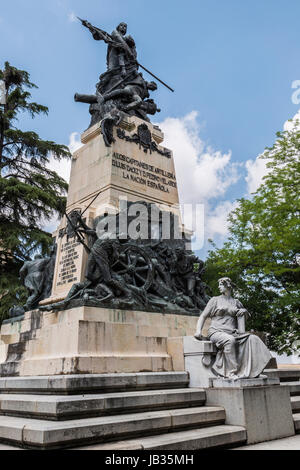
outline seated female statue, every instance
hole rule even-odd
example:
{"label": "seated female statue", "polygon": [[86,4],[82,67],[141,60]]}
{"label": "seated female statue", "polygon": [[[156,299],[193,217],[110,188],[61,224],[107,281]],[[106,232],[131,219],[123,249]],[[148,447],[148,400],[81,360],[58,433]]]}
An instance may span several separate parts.
{"label": "seated female statue", "polygon": [[265,345],[258,336],[245,332],[245,317],[249,314],[240,301],[232,297],[233,283],[229,277],[219,278],[219,289],[222,295],[211,298],[207,304],[198,321],[195,337],[197,340],[207,339],[202,336],[202,330],[205,320],[210,317],[211,321],[207,337],[216,347],[218,351],[212,369],[218,376],[235,379],[242,378],[258,377],[267,365],[272,356]]}

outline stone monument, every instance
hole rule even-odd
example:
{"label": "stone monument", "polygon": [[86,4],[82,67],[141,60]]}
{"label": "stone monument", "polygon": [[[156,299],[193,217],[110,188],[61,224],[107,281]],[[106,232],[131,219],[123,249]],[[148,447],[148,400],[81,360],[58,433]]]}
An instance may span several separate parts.
{"label": "stone monument", "polygon": [[[146,80],[139,70],[143,69],[159,82],[173,90],[138,62],[135,41],[127,32],[127,25],[121,22],[111,34],[80,20],[96,40],[107,43],[107,70],[101,74],[94,95],[75,94],[75,101],[90,104],[91,124],[81,137],[82,147],[73,154],[66,212],[53,236],[54,247],[49,257],[26,262],[19,273],[29,293],[26,305],[12,307],[9,320],[2,323],[0,335],[0,378],[1,412],[0,439],[31,448],[56,448],[114,440],[112,449],[178,449],[187,450],[264,441],[295,434],[288,388],[279,386],[279,379],[260,375],[271,357],[269,351],[259,338],[245,331],[246,310],[231,294],[232,283],[228,277],[220,279],[221,296],[209,299],[203,279],[204,263],[190,250],[190,234],[181,222],[173,153],[163,146],[164,134],[148,118],[160,110],[149,94],[157,88],[156,82]],[[117,439],[141,436],[162,433],[148,442],[115,443]],[[168,390],[188,386],[194,389]]]}
{"label": "stone monument", "polygon": [[148,93],[157,89],[156,82],[147,82],[139,68],[144,69],[166,86],[161,80],[139,64],[134,40],[127,33],[127,25],[121,22],[111,35],[81,19],[96,40],[103,40],[107,45],[107,70],[101,74],[94,95],[75,94],[76,101],[90,104],[91,123],[81,137],[82,147],[73,153],[66,212],[53,236],[57,253],[50,258],[27,262],[20,271],[30,295],[24,309],[24,316],[20,318],[20,306],[13,310],[14,322],[8,321],[3,324],[1,331],[0,375],[25,375],[158,371],[173,371],[177,369],[167,342],[169,338],[193,334],[199,313],[209,300],[202,278],[205,264],[190,251],[190,234],[182,224],[179,208],[178,192],[172,151],[162,146],[164,137],[159,127],[150,122],[148,115],[154,115],[159,109]]}

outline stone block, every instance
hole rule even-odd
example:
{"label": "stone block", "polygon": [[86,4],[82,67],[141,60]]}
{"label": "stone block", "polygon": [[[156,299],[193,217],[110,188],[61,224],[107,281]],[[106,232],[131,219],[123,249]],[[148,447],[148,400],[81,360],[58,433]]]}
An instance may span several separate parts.
{"label": "stone block", "polygon": [[300,396],[292,396],[291,399],[292,409],[293,413],[297,413],[300,412]]}
{"label": "stone block", "polygon": [[0,451],[4,450],[5,452],[5,450],[10,451],[16,451],[25,450],[17,447],[16,447],[3,444],[0,444]]}
{"label": "stone block", "polygon": [[211,424],[221,424],[225,422],[225,413],[224,408],[215,406],[216,407],[212,407],[203,406],[199,407],[194,407],[189,409],[185,409],[169,410],[172,417],[172,422],[174,427],[186,427],[199,426],[200,422],[202,427]]}
{"label": "stone block", "polygon": [[207,405],[215,405],[224,406],[226,413],[226,424],[244,426],[247,431],[247,443],[256,443],[291,436],[295,434],[290,398],[288,388],[276,385],[274,386],[264,386],[240,388],[236,387],[211,388],[206,391],[207,395]]}
{"label": "stone block", "polygon": [[290,382],[285,382],[280,385],[283,386],[289,387],[290,395],[292,396],[299,395],[300,397],[300,381],[294,381]]}
{"label": "stone block", "polygon": [[167,351],[170,356],[171,356],[172,360],[173,370],[180,371],[184,371],[185,369],[184,357],[183,350],[183,338],[181,337],[174,337],[172,338],[168,338],[167,341]]}
{"label": "stone block", "polygon": [[195,338],[192,336],[187,336],[183,338],[184,352],[185,355],[192,354],[203,354],[207,353],[209,354],[216,353],[216,349],[212,342],[208,341],[200,341]]}
{"label": "stone block", "polygon": [[[213,426],[201,429],[180,431],[164,434],[158,436],[144,437],[137,439],[132,439],[124,441],[111,442],[78,448],[78,450],[98,450],[102,451],[131,450],[189,450],[211,449],[222,446],[232,446],[240,444],[246,440],[246,432],[243,427],[231,426]],[[187,461],[185,463],[191,463]]]}
{"label": "stone block", "polygon": [[[173,336],[178,338],[183,333],[190,334],[194,329],[198,318],[190,315],[166,314],[158,312],[143,312],[90,307],[80,307],[58,312],[46,312],[42,314],[37,311],[27,312],[24,319],[17,328],[15,324],[2,326],[0,340],[0,372],[3,376],[12,375],[30,376],[55,374],[98,373],[120,372],[167,371],[184,371],[182,346],[180,352],[176,345],[172,350],[173,359],[168,351],[167,339]],[[13,352],[17,346],[19,353],[15,360],[10,353],[8,365],[8,350]],[[22,345],[20,340],[21,336],[17,331],[23,329],[28,330],[22,336]],[[19,342],[22,347],[18,348]]]}
{"label": "stone block", "polygon": [[[152,372],[150,373],[127,373],[87,374],[47,376],[27,377],[14,377],[0,378],[0,393],[8,393],[13,392],[18,393],[43,393],[50,394],[59,393],[60,395],[65,394],[118,391],[127,390],[170,389],[185,388],[188,384],[188,374],[185,372]],[[190,391],[187,387],[186,392]]]}
{"label": "stone block", "polygon": [[226,446],[234,445],[246,441],[246,432],[243,427],[233,426],[213,426],[201,429],[176,432],[140,439],[143,450],[156,450],[185,451],[207,449],[211,449]]}
{"label": "stone block", "polygon": [[296,368],[286,369],[278,369],[278,374],[281,382],[292,381],[299,381],[300,379],[300,367]]}
{"label": "stone block", "polygon": [[186,386],[188,383],[188,376],[186,372],[169,372],[167,373],[162,372],[154,374],[148,373],[142,373],[136,374],[136,386],[139,388],[151,387],[153,388],[157,386],[161,388],[167,388],[171,386]]}
{"label": "stone block", "polygon": [[1,340],[7,342],[2,338],[6,337],[15,336],[20,334],[21,332],[22,324],[25,319],[23,315],[19,320],[14,322],[10,320],[9,320],[1,325]]}
{"label": "stone block", "polygon": [[266,369],[268,368],[264,369],[263,374],[270,378],[279,378],[279,370],[277,369]]}
{"label": "stone block", "polygon": [[175,431],[181,428],[202,427],[210,423],[218,423],[224,419],[224,411],[218,407],[212,407],[208,409],[202,407],[177,410],[168,410],[145,412],[90,418],[74,419],[67,421],[55,422],[26,418],[21,419],[9,416],[0,416],[0,439],[12,440],[18,444],[36,448],[51,448],[56,447],[60,448],[83,443],[103,442],[107,440],[113,440],[145,435]]}
{"label": "stone block", "polygon": [[281,382],[289,382],[294,381],[296,382],[300,380],[300,368],[287,368],[285,369],[265,369],[263,373],[264,374],[268,375],[270,377],[275,377],[273,376],[279,377]]}
{"label": "stone block", "polygon": [[56,397],[52,397],[42,396],[28,395],[8,394],[10,395],[0,394],[0,409],[1,413],[13,415],[13,416],[20,415],[26,416],[33,415],[40,416],[38,415],[49,416],[55,416],[57,412],[57,401]]}
{"label": "stone block", "polygon": [[25,376],[51,374],[49,375],[72,374],[96,374],[141,372],[145,371],[150,372],[163,372],[172,371],[172,363],[171,358],[166,355],[155,355],[147,354],[125,355],[117,356],[110,355],[106,356],[99,355],[95,356],[88,355],[84,357],[78,355],[52,358],[31,359],[25,360],[21,363],[19,374]]}
{"label": "stone block", "polygon": [[211,386],[215,388],[238,388],[259,387],[269,385],[280,385],[279,378],[241,378],[236,380],[227,378],[223,378],[214,378],[210,380]]}
{"label": "stone block", "polygon": [[190,379],[190,387],[202,387],[206,388],[210,386],[210,379],[216,378],[215,376],[209,367],[205,366],[207,360],[210,364],[216,352],[214,345],[209,341],[200,341],[191,336],[183,337],[183,350],[185,366],[185,370],[189,373]]}
{"label": "stone block", "polygon": [[300,413],[297,413],[293,415],[293,416],[295,431],[297,434],[300,433]]}
{"label": "stone block", "polygon": [[[97,444],[80,447],[76,447],[75,449],[68,449],[71,450],[83,450],[87,451],[92,450],[108,450],[112,451],[119,450],[141,450],[143,449],[139,439],[135,440],[131,439],[132,440],[127,440],[114,442],[110,442],[102,444]],[[0,449],[1,451],[1,446]]]}
{"label": "stone block", "polygon": [[11,426],[11,417],[1,416],[0,419],[0,438],[5,439],[5,441],[14,441],[22,443],[23,433],[24,424],[24,420],[21,418],[14,418],[14,424],[15,425]]}

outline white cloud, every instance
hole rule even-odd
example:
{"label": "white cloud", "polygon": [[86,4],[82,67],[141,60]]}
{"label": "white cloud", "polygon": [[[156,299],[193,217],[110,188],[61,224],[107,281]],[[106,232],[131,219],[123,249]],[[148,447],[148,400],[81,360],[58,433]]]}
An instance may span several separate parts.
{"label": "white cloud", "polygon": [[[69,182],[70,177],[71,161],[66,159],[59,161],[51,157],[49,167],[53,170],[55,171],[63,178],[68,182]],[[69,139],[69,143],[68,146],[71,153],[73,153],[81,147],[82,145],[78,137],[80,135],[76,132],[74,132],[70,135]]]}
{"label": "white cloud", "polygon": [[210,199],[222,196],[226,193],[227,189],[238,180],[237,164],[231,162],[231,152],[223,153],[214,150],[210,147],[206,146],[199,136],[200,125],[197,122],[197,113],[194,111],[182,118],[166,118],[163,122],[159,124],[165,135],[164,145],[174,150],[174,159],[180,198],[181,203],[204,203]]}
{"label": "white cloud", "polygon": [[[252,160],[248,160],[245,165],[246,166],[247,174],[245,178],[247,185],[248,195],[255,192],[263,182],[263,177],[267,175],[269,170],[266,165],[267,161],[261,158],[260,154],[256,159]],[[290,131],[295,128],[300,130],[300,108],[292,119],[284,122],[283,129],[285,131]]]}
{"label": "white cloud", "polygon": [[229,224],[227,219],[230,212],[237,208],[238,204],[237,201],[232,202],[228,200],[227,201],[223,201],[218,204],[214,209],[209,212],[206,223],[206,234],[208,238],[214,238],[215,236],[224,238],[228,233],[228,228]]}
{"label": "white cloud", "polygon": [[239,180],[238,171],[240,164],[231,161],[231,152],[223,153],[206,145],[199,135],[200,126],[197,120],[197,112],[194,111],[182,118],[167,118],[159,124],[165,136],[163,145],[173,150],[180,202],[182,203],[203,204],[205,213],[204,224],[204,239],[218,237],[226,237],[228,229],[227,217],[230,211],[235,207],[235,203],[228,201],[222,201],[214,208],[215,200],[224,197],[228,189]]}
{"label": "white cloud", "polygon": [[52,157],[50,159],[49,167],[54,171],[66,181],[69,182],[70,174],[70,168],[71,164],[70,160],[64,159],[60,161],[57,160]]}
{"label": "white cloud", "polygon": [[266,166],[267,160],[261,159],[260,155],[254,160],[248,160],[245,165],[247,172],[245,179],[247,183],[247,189],[249,194],[254,193],[263,182],[263,177],[269,172]]}
{"label": "white cloud", "polygon": [[[71,160],[64,159],[59,161],[51,157],[50,160],[49,167],[53,170],[68,182],[69,182],[70,176],[71,164]],[[73,132],[69,138],[69,142],[68,146],[71,153],[74,153],[77,149],[81,147],[82,145],[78,137],[80,135],[76,132]],[[59,221],[55,215],[52,219],[43,224],[43,229],[51,233],[57,228]]]}
{"label": "white cloud", "polygon": [[53,217],[50,221],[46,222],[42,227],[42,231],[43,230],[51,234],[57,229],[59,222],[59,218],[57,217]]}
{"label": "white cloud", "polygon": [[70,22],[75,22],[77,21],[77,17],[73,11],[68,14],[68,18]]}
{"label": "white cloud", "polygon": [[79,133],[75,132],[74,132],[70,135],[69,140],[69,146],[68,144],[71,153],[73,153],[77,150],[83,145],[80,140]]}
{"label": "white cloud", "polygon": [[295,114],[291,120],[287,120],[284,124],[283,129],[284,127],[284,131],[291,131],[297,124],[298,130],[300,127],[300,108],[296,114]]}

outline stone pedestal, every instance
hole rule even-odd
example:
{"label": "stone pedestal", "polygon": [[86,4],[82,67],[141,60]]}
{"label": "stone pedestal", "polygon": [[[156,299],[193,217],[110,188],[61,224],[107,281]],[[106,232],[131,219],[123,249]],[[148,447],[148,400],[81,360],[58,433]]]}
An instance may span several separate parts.
{"label": "stone pedestal", "polygon": [[194,331],[197,321],[195,316],[149,312],[107,309],[96,307],[80,307],[58,312],[43,312],[37,311],[27,312],[23,320],[2,325],[0,339],[0,376],[29,376],[71,374],[99,374],[106,373],[184,371],[184,366],[173,360],[172,354],[168,349],[168,338],[189,335]]}
{"label": "stone pedestal", "polygon": [[216,377],[211,370],[210,365],[214,361],[216,353],[215,346],[209,341],[198,341],[192,336],[180,338],[169,338],[168,347],[173,359],[173,363],[184,368],[189,373],[190,381],[189,386],[205,388],[207,398],[206,405],[224,406],[226,413],[226,424],[242,426],[247,429],[247,443],[254,443],[291,436],[295,433],[293,421],[289,390],[287,387],[281,387],[278,377],[263,376],[256,378],[234,380]]}
{"label": "stone pedestal", "polygon": [[280,385],[280,381],[278,377],[273,377],[273,378],[265,376],[263,377],[262,376],[255,378],[246,378],[234,379],[219,377],[210,379],[210,387],[215,388],[244,388],[255,387]]}
{"label": "stone pedestal", "polygon": [[[110,147],[106,147],[101,132],[101,123],[96,124],[82,134],[81,140],[84,145],[73,154],[70,181],[67,204],[67,209],[70,210],[86,204],[101,190],[100,194],[93,204],[96,212],[96,216],[100,214],[105,206],[119,208],[119,196],[127,196],[128,200],[149,202],[171,207],[179,203],[174,162],[172,152],[161,146],[164,137],[159,128],[136,117],[126,117],[113,131],[115,141]],[[156,143],[158,151],[148,149],[138,137],[138,130],[141,125],[146,125],[151,135],[150,139]],[[119,138],[120,130],[124,138]]]}
{"label": "stone pedestal", "polygon": [[214,359],[216,354],[216,347],[209,341],[199,341],[193,337],[185,337],[183,342],[185,369],[189,373],[190,379],[190,387],[201,387],[206,388],[210,386],[210,382],[215,376],[212,372],[209,366]]}
{"label": "stone pedestal", "polygon": [[[206,388],[211,386],[211,379],[216,378],[209,367],[206,365],[211,363],[215,357],[216,353],[215,346],[209,341],[200,341],[194,338],[194,336],[184,336],[186,337],[173,338],[169,338],[168,343],[168,349],[173,358],[173,362],[176,366],[184,369],[189,373],[190,381],[189,387],[197,387]],[[206,328],[205,324],[203,331],[205,332]]]}
{"label": "stone pedestal", "polygon": [[253,383],[258,379],[244,379],[236,382],[229,381],[225,384],[217,380],[214,384],[214,388],[210,388],[206,390],[207,399],[206,404],[211,405],[217,404],[224,407],[226,412],[226,424],[245,426],[247,433],[247,443],[252,444],[265,441],[287,437],[295,434],[292,412],[289,390],[288,387],[277,385],[264,386],[262,383],[258,386]]}
{"label": "stone pedestal", "polygon": [[[159,128],[136,117],[127,117],[122,120],[118,127],[113,128],[114,141],[110,147],[106,147],[101,132],[101,123],[96,124],[82,134],[81,139],[83,146],[73,153],[66,211],[68,215],[74,210],[78,210],[84,213],[85,222],[92,228],[95,219],[106,214],[117,214],[120,209],[120,201],[137,202],[143,202],[155,204],[159,210],[172,213],[177,217],[181,233],[184,229],[181,221],[174,161],[172,152],[161,145],[164,137]],[[57,246],[57,252],[51,297],[42,301],[41,305],[53,303],[65,298],[73,284],[84,280],[87,257],[84,247],[75,237],[71,238],[66,234],[67,219],[65,215],[53,236],[56,240]],[[147,147],[139,131],[141,126],[147,127],[148,137],[156,145]]]}

